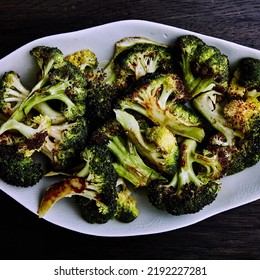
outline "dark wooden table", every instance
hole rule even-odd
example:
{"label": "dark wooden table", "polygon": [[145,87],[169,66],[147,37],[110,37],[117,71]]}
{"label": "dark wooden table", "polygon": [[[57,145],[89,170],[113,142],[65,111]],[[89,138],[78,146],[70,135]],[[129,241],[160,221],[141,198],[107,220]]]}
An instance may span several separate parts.
{"label": "dark wooden table", "polygon": [[[191,226],[166,233],[144,236],[117,238],[104,238],[79,234],[59,227],[40,219],[0,191],[0,211],[1,215],[0,234],[0,259],[260,259],[260,200],[217,215]],[[183,28],[228,40],[260,50],[260,1],[250,0],[246,1],[238,0],[233,1],[217,0],[181,0],[177,1],[171,0],[108,0],[104,1],[96,0],[81,0],[31,1],[27,0],[21,1],[13,0],[5,1],[1,0],[0,7],[0,59],[24,44],[40,37],[65,32],[78,30],[114,21],[126,19],[144,19]]]}

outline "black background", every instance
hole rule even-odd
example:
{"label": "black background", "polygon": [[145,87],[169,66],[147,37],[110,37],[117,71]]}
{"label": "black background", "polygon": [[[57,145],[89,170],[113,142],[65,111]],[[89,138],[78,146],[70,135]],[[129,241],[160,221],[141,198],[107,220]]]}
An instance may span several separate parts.
{"label": "black background", "polygon": [[[40,219],[0,191],[0,259],[7,259],[260,259],[260,200],[217,215],[194,225],[177,230],[159,234],[143,236],[116,238],[108,238],[85,235],[64,229]],[[74,31],[123,19],[143,19],[191,30],[231,41],[260,50],[260,2],[253,0],[244,1],[204,0],[182,0],[176,1],[166,0],[136,0],[132,1],[122,0],[105,1],[93,0],[88,1],[80,0],[76,1],[56,0],[34,1],[0,0],[0,59],[24,44],[41,37],[64,32]]]}

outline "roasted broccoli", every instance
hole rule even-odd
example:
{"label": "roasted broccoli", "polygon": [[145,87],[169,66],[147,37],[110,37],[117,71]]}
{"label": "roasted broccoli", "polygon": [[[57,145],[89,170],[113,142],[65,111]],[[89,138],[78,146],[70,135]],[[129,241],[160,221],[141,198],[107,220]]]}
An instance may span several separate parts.
{"label": "roasted broccoli", "polygon": [[[22,187],[29,187],[34,185],[42,179],[44,172],[41,164],[35,160],[32,156],[27,156],[28,153],[27,148],[32,150],[32,147],[25,146],[25,141],[19,137],[9,133],[7,132],[0,135],[0,166],[1,164],[0,173],[0,178],[7,183],[11,185]],[[31,151],[29,149],[29,154]]]}
{"label": "roasted broccoli", "polygon": [[220,100],[224,99],[223,98],[223,94],[218,92],[214,90],[210,90],[202,93],[199,95],[193,98],[192,103],[193,105],[207,120],[219,133],[213,136],[211,140],[212,144],[220,146],[232,146],[236,144],[237,139],[244,137],[241,132],[230,125],[225,118],[223,114],[223,106]]}
{"label": "roasted broccoli", "polygon": [[149,73],[161,72],[166,73],[171,72],[174,65],[171,52],[169,46],[160,46],[155,44],[141,43],[140,44],[136,44],[117,55],[114,61],[115,69],[117,75],[117,79],[122,82],[128,85]]}
{"label": "roasted broccoli", "polygon": [[115,218],[121,222],[125,223],[129,223],[135,220],[139,215],[139,210],[137,207],[137,201],[133,196],[131,191],[129,187],[126,183],[122,178],[118,178],[117,183],[117,205],[116,209]]}
{"label": "roasted broccoli", "polygon": [[241,59],[235,67],[230,84],[229,83],[228,91],[229,95],[233,98],[254,97],[259,97],[260,95],[260,60],[255,58],[247,57]]}
{"label": "roasted broccoli", "polygon": [[50,161],[51,165],[51,169],[57,171],[65,170],[73,166],[75,160],[77,160],[80,152],[83,150],[87,142],[88,130],[88,123],[86,119],[82,117],[83,118],[78,118],[74,121],[55,125],[51,125],[49,129],[48,134],[45,139],[43,146],[41,147],[41,151]]}
{"label": "roasted broccoli", "polygon": [[166,72],[171,70],[173,63],[171,53],[168,46],[151,41],[145,38],[137,37],[127,37],[115,43],[115,48],[114,55],[106,66],[102,69],[88,73],[87,77],[89,82],[89,87],[87,93],[87,102],[86,100],[88,117],[91,121],[94,127],[102,125],[109,118],[113,115],[113,108],[118,97],[124,95],[123,89],[132,84],[141,77],[146,75],[148,73],[153,73],[157,71]]}
{"label": "roasted broccoli", "polygon": [[40,71],[37,84],[33,87],[32,92],[33,92],[41,88],[46,84],[48,83],[49,77],[49,73],[54,69],[56,69],[64,65],[64,58],[63,54],[60,49],[56,48],[57,47],[41,46],[37,46],[30,50],[30,54],[36,61],[40,69]]}
{"label": "roasted broccoli", "polygon": [[23,141],[25,146],[27,146],[26,153],[27,157],[28,156],[41,149],[49,132],[49,131],[51,124],[50,120],[47,116],[43,116],[40,115],[33,117],[28,124],[21,122],[19,122],[14,119],[10,118],[0,126],[0,135],[1,135],[7,131],[15,131],[24,136],[26,140]]}
{"label": "roasted broccoli", "polygon": [[3,113],[9,117],[21,104],[25,98],[29,95],[30,91],[22,84],[19,75],[15,72],[13,71],[9,71],[4,74],[1,80],[0,85],[0,109]]}
{"label": "roasted broccoli", "polygon": [[225,105],[223,110],[224,116],[229,124],[233,127],[240,131],[244,136],[237,142],[235,150],[232,150],[232,158],[228,172],[229,175],[234,174],[254,165],[260,160],[260,147],[259,143],[260,135],[260,103],[257,98],[249,97],[243,100],[241,99],[236,99],[232,100]]}
{"label": "roasted broccoli", "polygon": [[96,55],[92,51],[88,49],[83,49],[85,50],[77,51],[75,52],[64,57],[66,58],[63,58],[67,61],[68,61],[77,67],[83,72],[88,71],[92,69],[95,69],[98,65],[98,63]]}
{"label": "roasted broccoli", "polygon": [[113,165],[119,177],[123,178],[130,182],[136,187],[144,187],[148,185],[150,181],[157,179],[165,179],[162,175],[147,165],[138,153],[136,147],[127,136],[124,132],[120,124],[117,120],[113,119],[108,121],[101,127],[92,133],[91,140],[94,145],[105,145],[111,152],[114,156]]}
{"label": "roasted broccoli", "polygon": [[156,124],[165,126],[173,133],[185,137],[197,140],[197,141],[201,142],[205,135],[204,129],[201,127],[201,123],[199,117],[195,117],[195,114],[187,111],[186,109],[184,114],[180,107],[175,108],[174,104],[179,100],[186,99],[182,82],[176,74],[161,74],[159,75],[146,77],[142,82],[135,90],[119,101],[117,107],[123,110],[133,110],[143,115]]}
{"label": "roasted broccoli", "polygon": [[192,35],[184,35],[177,38],[176,45],[176,50],[179,55],[179,62],[185,87],[190,99],[191,99],[200,93],[213,89],[218,89],[218,91],[223,92],[227,90],[229,78],[230,71],[229,66],[229,60],[227,56],[221,53],[219,49],[213,46],[209,46],[196,36]]}
{"label": "roasted broccoli", "polygon": [[145,128],[143,132],[137,119],[132,115],[125,111],[115,110],[116,118],[122,126],[127,136],[132,142],[140,154],[145,158],[146,162],[154,168],[159,172],[165,173],[170,175],[174,174],[177,168],[179,161],[179,147],[175,136],[167,127],[163,126],[153,126]]}
{"label": "roasted broccoli", "polygon": [[20,106],[14,113],[11,118],[21,119],[33,109],[37,105],[43,102],[50,101],[61,101],[60,105],[56,105],[59,111],[64,115],[67,120],[74,120],[75,118],[83,116],[85,113],[86,84],[84,76],[77,67],[67,62],[64,66],[53,70],[49,75],[49,84],[42,88],[37,90],[26,99],[23,102]]}
{"label": "roasted broccoli", "polygon": [[88,146],[80,153],[83,161],[83,166],[76,172],[74,176],[70,176],[54,184],[47,188],[44,194],[39,207],[38,213],[40,217],[43,217],[50,208],[59,200],[65,197],[78,196],[80,197],[76,197],[76,202],[81,212],[83,218],[90,223],[105,223],[109,220],[114,217],[117,205],[117,193],[116,189],[117,175],[113,167],[110,152],[104,147],[100,146]]}
{"label": "roasted broccoli", "polygon": [[105,80],[106,83],[112,84],[120,88],[124,88],[128,86],[129,82],[137,80],[148,73],[153,73],[160,70],[164,72],[167,71],[167,72],[171,70],[173,66],[172,55],[170,49],[168,45],[158,43],[143,37],[126,37],[121,40],[115,43],[115,48],[113,56],[105,67],[104,72],[106,77]]}
{"label": "roasted broccoli", "polygon": [[101,126],[109,119],[113,117],[114,113],[113,111],[119,92],[117,88],[104,82],[99,79],[97,81],[92,80],[91,84],[89,85],[87,90],[86,105],[86,116],[89,121],[92,130],[96,129],[97,127]]}
{"label": "roasted broccoli", "polygon": [[226,158],[222,158],[217,155],[213,154],[209,151],[205,149],[202,153],[196,152],[197,145],[196,141],[189,139],[185,139],[181,144],[181,159],[178,171],[176,173],[168,184],[163,183],[159,181],[153,181],[148,188],[148,199],[152,205],[159,209],[164,210],[173,215],[179,215],[195,213],[212,203],[216,198],[221,187],[220,179],[225,175],[226,169]]}

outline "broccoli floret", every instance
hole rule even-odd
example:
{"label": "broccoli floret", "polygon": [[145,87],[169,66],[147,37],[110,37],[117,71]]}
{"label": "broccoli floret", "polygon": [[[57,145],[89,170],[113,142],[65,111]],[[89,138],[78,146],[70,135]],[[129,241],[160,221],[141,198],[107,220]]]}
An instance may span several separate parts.
{"label": "broccoli floret", "polygon": [[119,178],[117,182],[117,204],[115,216],[116,219],[124,223],[129,223],[135,220],[139,215],[139,210],[137,207],[137,201],[132,195],[132,193],[129,187],[124,181],[122,178]]}
{"label": "broccoli floret", "polygon": [[3,113],[8,116],[11,116],[14,111],[20,106],[24,99],[28,96],[30,92],[21,82],[20,77],[17,73],[13,71],[9,71],[4,74],[1,80],[0,85],[0,108]]}
{"label": "broccoli floret", "polygon": [[83,167],[74,175],[55,183],[46,189],[40,204],[38,211],[39,216],[43,217],[50,208],[59,200],[65,197],[78,196],[81,196],[76,199],[76,203],[80,209],[83,218],[89,223],[105,223],[115,216],[117,201],[116,203],[117,196],[116,185],[117,179],[117,175],[113,167],[110,154],[106,147],[92,146],[88,146],[82,151],[81,156],[84,162]]}
{"label": "broccoli floret", "polygon": [[86,84],[86,81],[84,76],[77,67],[68,62],[58,69],[54,69],[48,76],[48,85],[37,90],[38,91],[31,92],[29,96],[25,99],[11,117],[19,121],[23,119],[36,105],[38,105],[37,109],[41,110],[39,107],[41,103],[49,101],[61,101],[61,105],[57,112],[61,112],[64,117],[69,120],[74,120],[75,118],[83,116],[85,113]]}
{"label": "broccoli floret", "polygon": [[181,145],[181,159],[179,169],[168,184],[161,183],[160,181],[154,181],[148,188],[148,199],[152,205],[159,209],[164,210],[173,215],[179,215],[195,213],[212,203],[216,198],[221,187],[220,178],[223,177],[226,171],[226,158],[221,158],[207,150],[205,150],[201,153],[196,152],[197,145],[196,141],[189,139],[185,139]]}
{"label": "broccoli floret", "polygon": [[189,114],[181,114],[178,112],[175,113],[173,105],[178,99],[182,99],[185,94],[183,92],[183,84],[179,77],[175,74],[162,74],[157,76],[149,77],[131,93],[119,100],[118,107],[123,110],[133,110],[143,115],[156,124],[165,126],[175,134],[196,140],[200,142],[204,139],[205,133],[200,123],[196,123],[190,122]]}
{"label": "broccoli floret", "polygon": [[222,92],[226,91],[228,86],[229,74],[229,61],[227,56],[221,53],[219,49],[213,46],[210,46],[206,44],[199,38],[193,35],[185,35],[177,38],[176,47],[180,56],[179,60],[180,66],[184,81],[185,87],[191,99],[200,93],[213,89],[217,89]]}
{"label": "broccoli floret", "polygon": [[226,104],[223,110],[224,112],[224,116],[229,124],[243,133],[243,138],[238,141],[236,145],[236,149],[233,153],[233,155],[228,174],[234,174],[254,165],[260,160],[260,147],[259,143],[260,135],[260,103],[257,98],[249,97],[244,100],[240,99],[231,100],[230,102]]}
{"label": "broccoli floret", "polygon": [[88,119],[93,130],[102,125],[109,119],[114,116],[113,109],[118,96],[118,92],[117,88],[111,85],[101,82],[93,82],[87,91],[86,104],[86,116]]}
{"label": "broccoli floret", "polygon": [[[79,116],[83,116],[85,113],[85,109],[86,87],[87,83],[84,74],[75,66],[69,62],[64,60],[62,52],[58,49],[44,46],[39,46],[31,50],[31,55],[36,58],[42,72],[38,82],[22,101],[10,117],[18,121],[22,121],[33,108],[43,115],[49,116],[54,124],[65,122],[67,119],[72,120]],[[54,108],[49,103],[57,103]]]}
{"label": "broccoli floret", "polygon": [[238,137],[238,139],[243,137],[242,133],[238,130],[235,129],[228,123],[223,114],[223,107],[219,99],[223,99],[223,94],[218,92],[214,90],[212,90],[202,93],[194,98],[192,102],[194,106],[208,121],[218,132],[225,136],[223,140],[222,137],[214,137],[215,139],[210,141],[214,142],[220,146],[230,146],[235,145]]}
{"label": "broccoli floret", "polygon": [[178,165],[179,161],[179,147],[175,136],[167,127],[163,126],[155,126],[149,127],[143,132],[136,118],[132,115],[125,111],[115,110],[116,118],[124,129],[126,134],[133,143],[138,151],[146,160],[146,162],[160,172],[168,174],[174,174]]}
{"label": "broccoli floret", "polygon": [[82,71],[84,72],[89,70],[91,69],[95,69],[98,65],[98,63],[96,55],[92,51],[88,49],[84,49],[84,50],[74,52],[74,53],[68,55],[64,58],[67,62],[68,61],[77,67]]}
{"label": "broccoli floret", "polygon": [[56,171],[66,170],[72,166],[74,162],[78,157],[80,152],[86,144],[88,133],[88,123],[86,119],[82,117],[83,118],[78,118],[74,121],[56,125],[51,125],[44,143],[41,149],[41,152],[50,159],[51,164],[51,168]]}
{"label": "broccoli floret", "polygon": [[53,108],[46,102],[42,102],[37,104],[32,108],[34,109],[40,114],[44,116],[48,116],[50,119],[52,124],[58,124],[66,122],[66,118],[63,113],[64,112],[58,111]]}
{"label": "broccoli floret", "polygon": [[255,126],[255,122],[258,117],[259,119],[260,111],[260,103],[257,98],[249,97],[245,99],[235,99],[230,101],[226,104],[225,105],[223,109],[223,114],[228,123],[233,127],[237,129],[243,133],[250,132]]}
{"label": "broccoli floret", "polygon": [[[37,183],[42,179],[44,172],[40,163],[36,162],[33,157],[25,155],[25,148],[23,147],[21,151],[20,142],[19,140],[15,139],[13,135],[9,133],[5,133],[0,136],[0,166],[1,164],[0,173],[0,178],[8,184],[24,188],[28,187],[33,186]],[[22,141],[22,144],[24,147],[24,143]]]}
{"label": "broccoli floret", "polygon": [[150,181],[157,179],[164,179],[164,177],[159,173],[152,168],[148,166],[140,156],[134,144],[130,140],[124,132],[120,124],[117,120],[112,119],[107,122],[100,128],[93,132],[91,139],[94,145],[104,145],[110,150],[114,157],[113,165],[117,173],[120,177],[125,179],[131,183],[136,187],[143,187],[147,186]]}
{"label": "broccoli floret", "polygon": [[229,95],[233,98],[254,97],[259,97],[260,95],[260,60],[255,58],[247,57],[241,59],[235,67],[228,90]]}
{"label": "broccoli floret", "polygon": [[121,40],[115,43],[115,48],[113,56],[105,67],[104,70],[105,76],[105,82],[118,87],[123,88],[127,87],[129,80],[135,80],[148,73],[152,73],[159,69],[166,71],[170,70],[173,66],[171,53],[168,45],[158,43],[143,37],[126,37]]}
{"label": "broccoli floret", "polygon": [[35,117],[30,121],[30,125],[24,124],[26,123],[16,121],[15,119],[10,118],[0,126],[0,135],[1,135],[7,131],[16,131],[18,132],[26,138],[26,142],[25,140],[24,143],[27,148],[25,149],[26,151],[26,156],[28,156],[35,152],[35,151],[39,151],[42,147],[43,146],[47,136],[51,125],[50,119],[46,116],[43,116],[39,115]]}
{"label": "broccoli floret", "polygon": [[35,58],[41,72],[38,79],[38,83],[33,87],[32,92],[33,92],[41,88],[47,83],[48,83],[49,77],[49,72],[51,72],[51,70],[56,69],[64,65],[64,58],[63,54],[61,50],[55,47],[41,46],[37,46],[30,51],[30,55]]}
{"label": "broccoli floret", "polygon": [[161,72],[171,72],[173,65],[173,61],[171,53],[169,47],[152,44],[144,43],[140,43],[133,46],[118,54],[114,61],[114,70],[117,74],[117,78],[127,84],[135,81],[149,73]]}

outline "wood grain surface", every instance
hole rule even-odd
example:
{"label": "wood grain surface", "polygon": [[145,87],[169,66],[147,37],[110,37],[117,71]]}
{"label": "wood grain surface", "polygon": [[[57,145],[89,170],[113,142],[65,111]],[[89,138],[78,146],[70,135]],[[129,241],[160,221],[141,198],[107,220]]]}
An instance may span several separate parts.
{"label": "wood grain surface", "polygon": [[[1,215],[0,234],[0,259],[7,259],[260,259],[260,200],[217,215],[191,226],[177,230],[153,235],[118,238],[107,238],[84,235],[61,228],[38,218],[5,194],[0,191],[0,211]],[[238,0],[233,1],[217,0],[182,0],[176,1],[166,0],[109,0],[103,1],[95,0],[83,1],[85,0],[27,1],[10,0],[6,1],[0,0],[0,59],[24,44],[41,37],[64,32],[74,31],[115,21],[127,19],[140,19],[147,20],[187,29],[234,42],[260,50],[260,2],[253,0],[244,1]]]}

